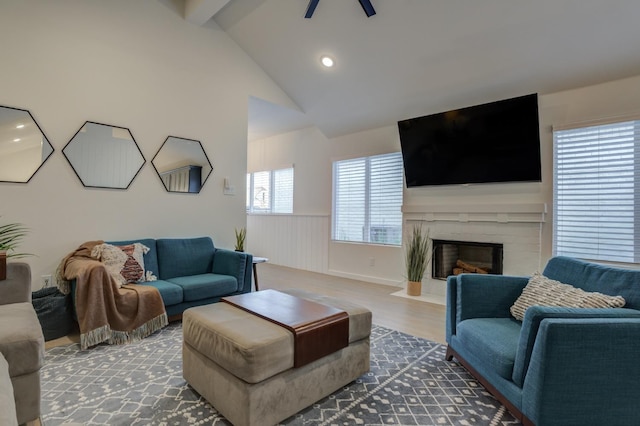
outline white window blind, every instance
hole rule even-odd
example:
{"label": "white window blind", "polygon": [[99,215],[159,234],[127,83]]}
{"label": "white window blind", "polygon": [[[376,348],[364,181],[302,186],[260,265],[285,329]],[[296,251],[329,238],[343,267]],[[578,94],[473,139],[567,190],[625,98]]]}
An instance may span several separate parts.
{"label": "white window blind", "polygon": [[401,152],[333,162],[333,195],[332,236],[333,240],[398,245],[401,245],[402,211],[403,170]]}
{"label": "white window blind", "polygon": [[640,203],[640,120],[636,120],[557,131],[554,132],[554,254],[596,260],[635,263],[640,261]]}
{"label": "white window blind", "polygon": [[293,168],[288,168],[271,171],[263,171],[247,174],[247,211],[251,213],[272,213],[289,214],[293,213],[293,183],[294,175]]}
{"label": "white window blind", "polygon": [[251,193],[251,174],[247,172],[246,179],[246,210],[249,211],[251,207],[251,198],[252,200]]}
{"label": "white window blind", "polygon": [[273,213],[292,213],[293,209],[293,168],[286,169],[276,170],[273,173],[273,179],[274,183],[273,190]]}
{"label": "white window blind", "polygon": [[271,173],[268,171],[263,171],[261,172],[256,172],[252,174],[252,179],[253,183],[252,188],[252,204],[251,209],[252,211],[269,212],[271,208]]}

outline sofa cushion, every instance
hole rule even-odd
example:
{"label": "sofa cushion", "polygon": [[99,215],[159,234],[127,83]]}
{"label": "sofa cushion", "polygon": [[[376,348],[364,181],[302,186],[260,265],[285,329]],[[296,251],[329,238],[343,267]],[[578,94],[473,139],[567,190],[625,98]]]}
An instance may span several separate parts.
{"label": "sofa cushion", "polygon": [[17,416],[12,383],[9,374],[9,367],[7,362],[0,352],[0,425],[6,425],[17,426]]}
{"label": "sofa cushion", "polygon": [[608,265],[603,265],[563,256],[557,256],[550,259],[543,272],[543,276],[592,292],[598,292],[609,295],[625,297],[625,308],[640,309],[640,285],[636,285],[640,279],[640,270],[634,269],[625,269]]}
{"label": "sofa cushion", "polygon": [[92,250],[91,255],[101,261],[112,277],[122,285],[129,283],[135,283],[145,281],[144,253],[148,252],[149,248],[140,243],[127,244],[119,246],[105,243],[94,246]]}
{"label": "sofa cushion", "polygon": [[370,310],[362,306],[345,300],[318,294],[298,289],[287,289],[281,291],[290,295],[309,300],[343,310],[349,314],[349,343],[364,339],[370,335],[372,323],[372,314]]}
{"label": "sofa cushion", "polygon": [[596,292],[587,292],[581,289],[548,278],[537,273],[532,276],[520,295],[510,309],[511,314],[519,321],[523,320],[527,308],[534,305],[541,306],[550,306],[584,308],[608,308],[623,307],[625,304],[625,299],[620,296],[611,296]]}
{"label": "sofa cushion", "polygon": [[167,281],[161,280],[157,280],[155,281],[150,281],[137,284],[140,285],[146,285],[154,287],[158,289],[162,298],[164,306],[168,306],[175,305],[183,302],[183,291],[182,287],[176,284]]}
{"label": "sofa cushion", "polygon": [[155,239],[139,239],[137,240],[107,241],[107,243],[117,246],[123,246],[136,243],[139,243],[145,246],[149,249],[143,256],[144,265],[145,271],[151,271],[154,276],[159,277],[159,271],[158,264],[156,243]]}
{"label": "sofa cushion", "polygon": [[157,239],[156,244],[158,255],[159,273],[158,278],[165,280],[177,277],[184,277],[204,274],[212,272],[213,259],[214,253],[214,246],[210,237],[201,237],[200,238],[170,239]]}
{"label": "sofa cushion", "polygon": [[127,254],[124,251],[117,247],[109,244],[99,244],[94,246],[91,252],[91,256],[99,260],[104,266],[104,267],[111,277],[117,282],[119,287],[127,283],[125,277],[121,274],[121,270],[123,269],[128,258]]}
{"label": "sofa cushion", "polygon": [[293,367],[294,363],[294,347],[293,334],[285,328],[226,303],[217,303],[188,309],[184,312],[183,321],[184,344],[190,346],[232,374],[248,383],[257,383]]}
{"label": "sofa cushion", "polygon": [[601,309],[594,309],[563,307],[533,306],[528,309],[522,324],[522,329],[515,361],[513,376],[513,380],[516,385],[522,387],[528,370],[534,346],[538,337],[538,332],[544,320],[551,319],[592,319],[596,318],[603,319],[609,319],[632,318],[640,319],[640,311],[636,310],[621,308]]}
{"label": "sofa cushion", "polygon": [[125,279],[127,283],[133,283],[145,281],[145,276],[144,253],[149,250],[147,247],[139,243],[135,243],[121,246],[115,246],[127,254],[127,259],[123,268],[120,272]]}
{"label": "sofa cushion", "polygon": [[511,380],[517,350],[521,327],[520,323],[511,318],[476,318],[462,321],[457,326],[457,336],[462,345],[468,348],[473,348],[474,354],[499,375],[507,380]]}
{"label": "sofa cushion", "polygon": [[183,291],[183,299],[185,302],[228,295],[238,291],[238,284],[236,278],[231,276],[209,273],[203,274],[172,278],[166,281],[181,287]]}
{"label": "sofa cushion", "polygon": [[30,301],[5,305],[0,306],[0,351],[8,362],[10,376],[14,377],[31,373],[38,371],[42,367],[44,360],[44,339],[41,327],[35,311]]}

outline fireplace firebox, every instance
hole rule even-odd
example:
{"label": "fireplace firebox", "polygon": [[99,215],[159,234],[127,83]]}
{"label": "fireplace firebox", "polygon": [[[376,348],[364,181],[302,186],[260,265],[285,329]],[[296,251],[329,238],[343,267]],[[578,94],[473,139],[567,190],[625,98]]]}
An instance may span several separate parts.
{"label": "fireplace firebox", "polygon": [[451,275],[457,275],[461,273],[473,273],[494,274],[501,275],[503,272],[503,244],[475,242],[442,240],[432,240],[433,247],[432,254],[432,278],[436,279],[445,280]]}

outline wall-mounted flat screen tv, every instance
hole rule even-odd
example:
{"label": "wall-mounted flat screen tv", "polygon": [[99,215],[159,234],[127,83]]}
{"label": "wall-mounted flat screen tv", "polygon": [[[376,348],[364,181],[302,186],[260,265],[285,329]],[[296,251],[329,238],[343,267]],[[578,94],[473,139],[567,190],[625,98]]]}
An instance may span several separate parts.
{"label": "wall-mounted flat screen tv", "polygon": [[539,123],[537,93],[519,97],[401,121],[398,124],[407,187],[459,184],[508,182],[541,182]]}

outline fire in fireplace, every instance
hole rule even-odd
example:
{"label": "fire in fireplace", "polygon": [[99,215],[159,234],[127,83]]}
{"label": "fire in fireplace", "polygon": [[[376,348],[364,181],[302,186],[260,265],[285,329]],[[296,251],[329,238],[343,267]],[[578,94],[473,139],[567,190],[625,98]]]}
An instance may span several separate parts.
{"label": "fire in fireplace", "polygon": [[440,240],[432,240],[433,247],[432,254],[432,278],[446,280],[447,276],[463,273],[473,273],[496,274],[501,275],[503,272],[503,244],[458,241]]}

